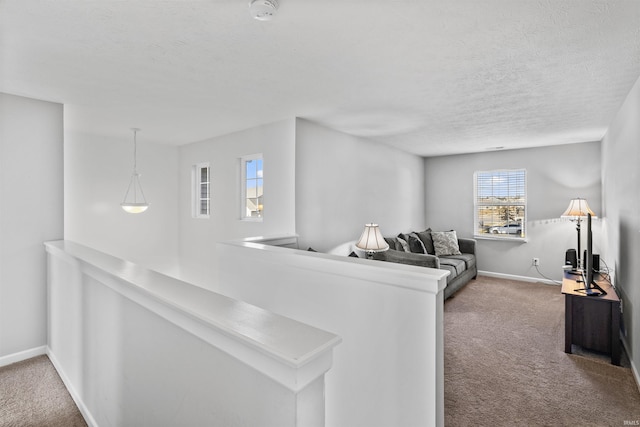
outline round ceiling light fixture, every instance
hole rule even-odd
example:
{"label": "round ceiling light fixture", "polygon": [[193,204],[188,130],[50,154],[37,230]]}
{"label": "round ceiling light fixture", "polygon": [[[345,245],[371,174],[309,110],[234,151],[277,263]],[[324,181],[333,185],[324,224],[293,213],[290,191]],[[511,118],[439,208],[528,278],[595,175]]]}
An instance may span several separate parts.
{"label": "round ceiling light fixture", "polygon": [[249,8],[251,16],[255,19],[263,21],[267,21],[273,19],[277,12],[278,8],[278,4],[277,0],[251,0],[249,4]]}

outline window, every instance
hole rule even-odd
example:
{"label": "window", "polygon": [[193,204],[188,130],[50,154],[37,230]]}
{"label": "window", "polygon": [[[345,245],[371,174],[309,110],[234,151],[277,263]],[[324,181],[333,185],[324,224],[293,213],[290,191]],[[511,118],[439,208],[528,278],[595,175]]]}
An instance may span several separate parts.
{"label": "window", "polygon": [[500,239],[517,239],[522,240],[526,238],[526,170],[522,169],[515,170],[502,170],[478,172],[474,173],[475,217],[475,223],[474,236],[479,237],[485,237]]}
{"label": "window", "polygon": [[193,166],[192,173],[193,190],[192,195],[193,206],[192,211],[192,216],[195,218],[209,218],[210,212],[210,167],[208,163],[201,163]]}
{"label": "window", "polygon": [[263,163],[262,154],[256,154],[241,158],[242,184],[242,209],[241,218],[249,220],[262,220],[263,214]]}

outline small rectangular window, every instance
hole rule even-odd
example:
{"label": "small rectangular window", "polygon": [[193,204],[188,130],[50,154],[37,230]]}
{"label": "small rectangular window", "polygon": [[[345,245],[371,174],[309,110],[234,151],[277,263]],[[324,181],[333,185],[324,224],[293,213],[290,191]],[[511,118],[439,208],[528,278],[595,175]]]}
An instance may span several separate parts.
{"label": "small rectangular window", "polygon": [[254,154],[256,155],[246,156],[241,158],[241,174],[242,190],[241,201],[242,199],[241,215],[241,219],[262,220],[264,207],[263,196],[263,163],[262,154]]}
{"label": "small rectangular window", "polygon": [[210,179],[210,168],[209,163],[201,163],[193,166],[192,174],[193,188],[193,201],[192,216],[195,218],[209,218],[210,214],[210,188],[211,184]]}
{"label": "small rectangular window", "polygon": [[479,237],[487,237],[501,239],[526,239],[526,170],[522,169],[515,170],[499,170],[475,172],[474,177],[474,195],[475,216],[474,236]]}

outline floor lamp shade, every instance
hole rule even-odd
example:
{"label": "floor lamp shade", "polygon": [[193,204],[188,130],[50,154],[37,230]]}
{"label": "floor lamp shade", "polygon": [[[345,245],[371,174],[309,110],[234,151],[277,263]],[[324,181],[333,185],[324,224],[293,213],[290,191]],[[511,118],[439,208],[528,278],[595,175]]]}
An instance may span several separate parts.
{"label": "floor lamp shade", "polygon": [[378,224],[369,223],[371,224],[366,224],[362,234],[360,238],[356,244],[356,247],[365,251],[370,252],[375,252],[384,251],[390,248],[387,243],[384,239],[380,230]]}
{"label": "floor lamp shade", "polygon": [[568,207],[565,211],[561,216],[563,218],[573,218],[573,219],[587,216],[587,214],[591,214],[593,218],[596,214],[592,211],[587,202],[586,199],[580,198],[576,198],[571,200]]}

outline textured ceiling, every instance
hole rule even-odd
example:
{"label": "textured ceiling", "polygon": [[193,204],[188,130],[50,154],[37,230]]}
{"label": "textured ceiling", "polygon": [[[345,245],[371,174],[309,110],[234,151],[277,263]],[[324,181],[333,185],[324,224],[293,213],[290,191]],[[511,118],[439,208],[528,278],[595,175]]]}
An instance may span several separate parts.
{"label": "textured ceiling", "polygon": [[65,103],[69,130],[122,138],[130,135],[130,127],[141,127],[143,140],[171,144],[184,144],[295,116],[302,117],[351,134],[363,136],[421,155],[437,155],[600,140],[640,73],[640,1],[490,0],[479,1],[377,0],[280,0],[280,10],[274,21],[262,22],[249,18],[247,0],[170,1],[0,0],[0,92]]}

